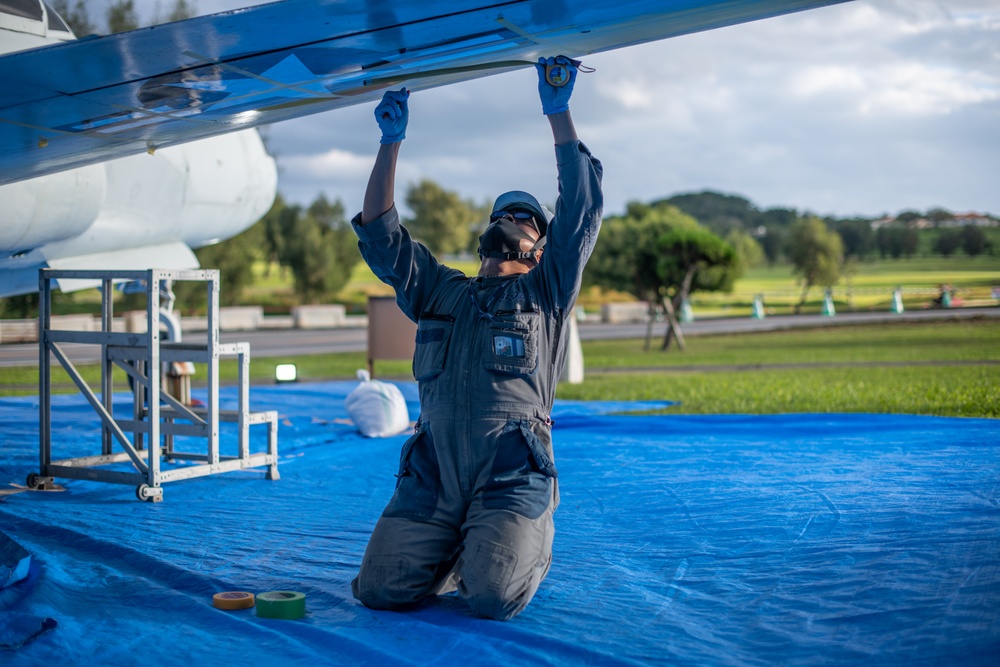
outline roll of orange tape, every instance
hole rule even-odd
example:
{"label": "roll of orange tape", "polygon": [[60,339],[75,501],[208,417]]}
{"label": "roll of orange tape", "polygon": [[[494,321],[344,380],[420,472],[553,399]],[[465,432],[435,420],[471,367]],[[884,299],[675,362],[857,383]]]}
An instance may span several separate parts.
{"label": "roll of orange tape", "polygon": [[248,592],[232,591],[228,592],[217,593],[213,597],[213,606],[219,609],[230,610],[244,609],[254,607],[255,603],[255,598],[253,594]]}

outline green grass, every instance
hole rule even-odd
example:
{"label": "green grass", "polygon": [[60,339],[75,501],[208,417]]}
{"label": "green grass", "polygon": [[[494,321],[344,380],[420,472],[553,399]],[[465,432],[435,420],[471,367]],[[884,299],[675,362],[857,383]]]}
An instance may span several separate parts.
{"label": "green grass", "polygon": [[[937,293],[940,284],[949,284],[958,289],[960,299],[969,304],[996,305],[997,301],[992,298],[991,287],[1000,285],[1000,257],[984,256],[972,258],[963,256],[949,258],[933,257],[893,260],[866,261],[857,264],[857,273],[850,278],[850,295],[848,295],[848,280],[844,276],[832,291],[837,310],[889,310],[894,287],[903,287],[903,305],[908,310],[925,308]],[[751,269],[736,283],[732,293],[696,293],[692,298],[692,307],[696,317],[749,314],[755,294],[762,294],[769,314],[788,314],[801,297],[801,289],[789,264]],[[803,312],[819,313],[822,305],[823,288],[813,287]]]}
{"label": "green grass", "polygon": [[[674,414],[736,413],[759,414],[811,412],[874,412],[998,418],[1000,407],[1000,322],[989,321],[910,323],[713,336],[688,337],[686,352],[641,351],[641,341],[597,341],[583,344],[588,377],[581,385],[560,385],[557,397],[578,400],[669,400],[681,403],[663,411]],[[627,368],[629,372],[597,370]]]}
{"label": "green grass", "polygon": [[[755,333],[686,337],[686,350],[661,352],[658,339],[654,340],[653,350],[643,352],[641,340],[614,340],[585,342],[583,346],[587,368],[668,368],[681,366],[786,364],[791,363],[848,363],[945,361],[951,362],[1000,361],[1000,322],[989,320],[959,322],[899,323],[859,326],[844,326],[807,330],[801,329]],[[662,335],[663,325],[658,325],[654,332]]]}
{"label": "green grass", "polygon": [[558,392],[558,398],[582,400],[677,400],[680,404],[653,412],[668,414],[759,414],[847,412],[852,413],[887,413],[1000,418],[1000,366],[880,367],[865,368],[835,368],[756,371],[752,372],[642,373],[621,373],[591,376],[581,385],[561,385]]}
{"label": "green grass", "polygon": [[[995,281],[1000,275],[1000,257],[982,256],[971,258],[963,256],[950,258],[934,257],[920,257],[909,259],[866,260],[857,264],[857,273],[852,279],[857,287],[894,286],[898,284],[933,287],[942,282],[977,283]],[[750,269],[737,283],[737,290],[783,289],[795,281],[790,265],[782,264],[774,266]]]}
{"label": "green grass", "polygon": [[[976,320],[855,326],[745,334],[688,337],[686,352],[642,351],[642,340],[590,341],[583,344],[587,373],[584,384],[558,386],[558,398],[586,400],[675,400],[681,403],[666,410],[671,413],[735,413],[854,412],[899,413],[999,418],[1000,410],[1000,321]],[[366,364],[364,352],[252,360],[251,375],[254,383],[272,382],[277,363],[296,363],[302,380],[350,379]],[[37,368],[27,367],[0,370],[0,395],[30,395],[37,392]],[[386,379],[412,380],[409,361],[378,362],[375,374]],[[52,380],[58,391],[75,391],[64,372],[56,365]],[[100,387],[99,367],[92,365],[79,367],[91,387]],[[225,360],[219,368],[224,384],[236,380],[236,364]],[[117,373],[116,388],[125,389],[124,374]],[[195,375],[195,384],[205,381],[203,366]]]}

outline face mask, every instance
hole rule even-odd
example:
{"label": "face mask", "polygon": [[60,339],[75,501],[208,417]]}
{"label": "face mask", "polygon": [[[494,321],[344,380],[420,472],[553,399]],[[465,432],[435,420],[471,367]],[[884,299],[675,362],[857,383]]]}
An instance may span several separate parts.
{"label": "face mask", "polygon": [[[501,218],[489,224],[489,225],[480,237],[479,254],[481,258],[518,259],[533,258],[536,250],[540,249],[544,244],[544,237],[536,243],[532,237],[510,220],[506,218]],[[531,250],[526,252],[521,250],[521,240],[528,240],[534,244]]]}

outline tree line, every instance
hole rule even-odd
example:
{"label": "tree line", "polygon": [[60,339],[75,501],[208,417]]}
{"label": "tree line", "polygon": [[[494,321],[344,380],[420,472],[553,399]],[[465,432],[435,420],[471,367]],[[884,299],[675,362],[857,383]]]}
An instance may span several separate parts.
{"label": "tree line", "polygon": [[[296,298],[301,303],[318,303],[332,300],[350,279],[351,272],[360,258],[356,237],[346,217],[343,204],[338,200],[331,202],[322,194],[307,206],[288,203],[279,195],[268,212],[260,221],[243,232],[225,241],[194,250],[202,268],[220,270],[220,304],[237,305],[243,302],[245,290],[255,282],[254,263],[264,262],[265,277],[269,277],[273,266],[284,274],[290,274]],[[187,310],[203,307],[204,289],[193,283],[179,283],[175,288],[179,304]]]}
{"label": "tree line", "polygon": [[[835,220],[787,209],[759,211],[743,198],[706,192],[645,203],[631,202],[624,214],[606,217],[601,237],[584,274],[584,284],[629,293],[665,317],[670,324],[661,345],[665,350],[675,341],[684,346],[678,315],[685,302],[697,291],[728,291],[747,269],[779,261],[790,263],[803,288],[796,310],[801,310],[813,288],[832,286],[855,271],[857,262],[871,255],[880,238],[888,239],[884,256],[910,256],[914,251],[905,222],[871,231],[871,220]],[[271,210],[258,224],[231,240],[196,251],[203,266],[222,270],[225,302],[240,303],[243,291],[254,279],[250,268],[257,259],[291,274],[299,302],[310,303],[332,300],[347,283],[360,255],[342,203],[320,196],[307,207],[287,203],[279,196]],[[472,256],[479,236],[488,221],[488,202],[477,203],[426,179],[406,188],[403,222],[414,238],[423,243],[437,256],[457,255]],[[965,238],[974,227],[942,229],[938,239]],[[979,247],[968,247],[967,252],[975,255]]]}
{"label": "tree line", "polygon": [[[98,26],[93,20],[88,9],[90,3],[85,0],[49,0],[48,4],[57,11],[78,38],[93,34],[111,34],[138,29],[141,25],[134,0],[115,0],[107,6],[105,14],[105,24],[103,28]],[[159,23],[177,21],[193,17],[195,13],[195,0],[174,0],[162,15],[157,5],[157,12],[152,21],[154,25]]]}
{"label": "tree line", "polygon": [[[885,225],[874,224],[887,218],[847,218],[823,217],[818,219],[842,238],[844,257],[860,261],[876,257],[883,259],[913,258],[920,251],[920,231],[912,225],[919,222],[932,225],[935,237],[929,250],[946,257],[961,251],[971,257],[995,251],[982,228],[973,226],[949,227],[956,214],[941,208],[935,208],[923,213],[911,210],[902,212]],[[707,191],[698,193],[684,194],[657,201],[653,205],[670,204],[691,215],[714,232],[723,236],[735,230],[749,232],[760,245],[769,265],[789,259],[786,252],[788,245],[787,235],[793,224],[802,217],[819,217],[809,213],[787,208],[759,209],[743,197]]]}
{"label": "tree line", "polygon": [[[747,269],[765,262],[765,252],[750,233],[731,223],[724,237],[666,199],[650,204],[630,203],[624,215],[606,217],[597,246],[584,274],[584,284],[624,291],[649,304],[651,310],[646,339],[647,350],[650,344],[654,316],[661,312],[669,323],[660,348],[668,349],[674,341],[683,349],[684,343],[678,312],[696,291],[731,291],[734,283]],[[843,245],[838,235],[827,228],[823,221],[813,216],[798,217],[787,226],[781,251],[789,260],[804,286],[799,308],[805,303],[809,290],[816,285],[832,285],[839,279],[843,258]]]}
{"label": "tree line", "polygon": [[[290,275],[297,300],[302,303],[318,303],[336,299],[339,291],[349,282],[352,270],[361,258],[356,236],[340,199],[330,201],[322,194],[307,206],[289,203],[279,194],[269,211],[258,223],[231,239],[195,251],[202,267],[220,269],[222,283],[221,302],[225,305],[235,305],[242,302],[244,291],[254,283],[253,264],[262,260],[267,273],[274,267]],[[404,198],[409,214],[403,214],[402,221],[413,238],[423,243],[437,256],[459,255],[469,256],[476,251],[479,235],[485,227],[489,212],[487,203],[477,204],[427,179],[407,187]],[[182,284],[178,286],[178,301],[196,308],[202,305],[201,291],[193,288],[189,295]]]}
{"label": "tree line", "polygon": [[[813,287],[832,287],[844,276],[849,282],[859,263],[877,253],[880,258],[912,257],[918,252],[919,232],[908,225],[915,220],[930,220],[944,226],[954,219],[954,215],[938,208],[925,215],[910,211],[873,231],[873,220],[823,218],[784,207],[760,211],[743,197],[709,192],[680,195],[646,204],[630,203],[624,215],[607,217],[599,241],[584,275],[584,284],[624,291],[649,304],[653,314],[663,313],[668,323],[661,348],[668,349],[673,341],[684,348],[677,313],[695,291],[731,291],[732,285],[748,268],[787,260],[803,289],[794,311],[800,312]],[[979,226],[939,228],[932,249],[946,257],[961,249],[971,257],[995,250]],[[652,316],[645,346],[650,345]]]}

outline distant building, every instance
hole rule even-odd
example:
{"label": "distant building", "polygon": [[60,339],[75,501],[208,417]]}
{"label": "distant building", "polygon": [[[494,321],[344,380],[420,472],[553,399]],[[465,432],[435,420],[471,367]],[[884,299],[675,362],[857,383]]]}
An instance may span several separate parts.
{"label": "distant building", "polygon": [[883,227],[897,225],[905,226],[910,229],[926,229],[934,227],[934,223],[926,218],[921,217],[917,218],[907,218],[904,222],[897,217],[891,216],[886,216],[870,222],[870,226],[872,230],[877,230]]}
{"label": "distant building", "polygon": [[[961,227],[966,226],[989,227],[1000,226],[1000,220],[989,215],[972,212],[956,214],[947,218],[941,219],[937,222],[923,217],[910,219],[905,222],[905,226],[911,229],[927,229],[935,227]],[[898,224],[904,224],[895,216],[885,216],[870,222],[871,230],[877,230],[883,227]]]}
{"label": "distant building", "polygon": [[1000,226],[1000,221],[988,215],[972,212],[956,214],[952,220],[947,220],[942,222],[942,226],[951,227],[973,226],[982,227],[989,227]]}

